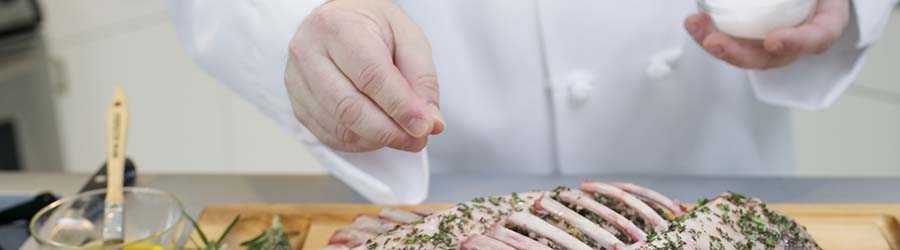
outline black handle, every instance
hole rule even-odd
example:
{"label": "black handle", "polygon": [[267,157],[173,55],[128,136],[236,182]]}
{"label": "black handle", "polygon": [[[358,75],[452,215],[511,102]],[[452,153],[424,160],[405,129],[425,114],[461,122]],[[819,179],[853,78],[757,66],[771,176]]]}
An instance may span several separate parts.
{"label": "black handle", "polygon": [[[106,188],[106,163],[104,162],[103,164],[82,187],[79,193]],[[130,158],[126,158],[123,182],[125,187],[130,187],[134,186],[137,179],[137,174],[135,165]]]}
{"label": "black handle", "polygon": [[58,198],[49,192],[42,192],[30,200],[18,204],[8,208],[0,212],[0,225],[8,224],[18,220],[29,219],[35,215],[39,210],[57,200]]}

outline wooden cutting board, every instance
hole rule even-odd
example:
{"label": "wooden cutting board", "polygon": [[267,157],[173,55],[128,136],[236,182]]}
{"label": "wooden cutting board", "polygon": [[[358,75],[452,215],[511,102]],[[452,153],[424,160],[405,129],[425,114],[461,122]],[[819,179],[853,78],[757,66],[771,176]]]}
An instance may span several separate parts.
{"label": "wooden cutting board", "polygon": [[[225,241],[233,250],[241,242],[257,235],[270,225],[271,219],[274,214],[280,215],[283,223],[290,236],[291,244],[295,249],[312,250],[320,249],[327,244],[328,239],[335,230],[347,226],[353,218],[360,214],[369,214],[374,215],[385,206],[372,205],[326,204],[304,205],[277,205],[236,204],[232,205],[213,205],[206,208],[197,221],[208,235],[219,235],[235,215],[240,214],[241,218]],[[823,249],[833,250],[844,249],[887,249],[900,250],[900,204],[868,204],[864,205],[824,204],[807,205],[793,204],[770,204],[769,207],[789,215],[806,227]],[[404,209],[424,208],[443,209],[452,205],[423,205],[421,206],[393,206]]]}

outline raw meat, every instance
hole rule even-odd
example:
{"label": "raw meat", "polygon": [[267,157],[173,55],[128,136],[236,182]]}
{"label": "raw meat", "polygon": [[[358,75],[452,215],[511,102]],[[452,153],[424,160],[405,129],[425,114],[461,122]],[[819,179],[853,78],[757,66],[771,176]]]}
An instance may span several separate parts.
{"label": "raw meat", "polygon": [[474,199],[443,211],[411,212],[394,208],[385,209],[376,217],[364,215],[357,217],[351,226],[335,233],[327,248],[334,249],[350,248],[355,250],[404,249],[480,250],[485,249],[514,250],[547,250],[636,249],[640,250],[689,249],[820,249],[806,230],[792,219],[769,209],[758,199],[749,199],[739,194],[725,193],[711,200],[702,200],[694,209],[689,210],[677,200],[672,200],[655,191],[629,183],[605,183],[586,181],[576,190],[561,187],[551,191],[525,193]]}
{"label": "raw meat", "polygon": [[684,215],[683,219],[674,221],[665,233],[658,235],[649,235],[646,245],[640,249],[791,249],[820,249],[803,227],[799,225],[792,219],[769,209],[758,199],[747,199],[742,195],[731,193],[725,193],[710,201],[701,201],[702,205]]}

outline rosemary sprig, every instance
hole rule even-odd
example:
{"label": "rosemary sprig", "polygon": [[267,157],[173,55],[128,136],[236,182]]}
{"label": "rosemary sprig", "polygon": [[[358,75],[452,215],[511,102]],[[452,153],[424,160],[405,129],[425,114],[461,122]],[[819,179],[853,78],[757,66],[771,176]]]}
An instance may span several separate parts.
{"label": "rosemary sprig", "polygon": [[291,250],[289,240],[280,221],[280,216],[274,215],[272,222],[272,226],[254,238],[244,242],[240,245],[247,247],[247,250]]}
{"label": "rosemary sprig", "polygon": [[235,216],[233,220],[229,224],[224,231],[216,241],[210,241],[209,239],[199,226],[195,220],[191,216],[186,213],[183,213],[193,225],[197,233],[203,242],[202,248],[191,236],[190,239],[196,249],[211,250],[222,250],[223,248],[222,243],[224,239],[233,228],[239,219],[240,215]]}

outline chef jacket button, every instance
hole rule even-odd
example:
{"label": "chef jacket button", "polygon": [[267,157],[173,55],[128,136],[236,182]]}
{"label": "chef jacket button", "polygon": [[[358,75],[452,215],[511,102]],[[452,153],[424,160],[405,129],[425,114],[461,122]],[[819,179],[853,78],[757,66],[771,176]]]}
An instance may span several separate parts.
{"label": "chef jacket button", "polygon": [[576,80],[572,81],[568,87],[570,101],[575,104],[582,104],[588,100],[593,89],[592,84],[587,80]]}
{"label": "chef jacket button", "polygon": [[593,84],[595,77],[590,70],[576,69],[567,74],[564,79],[566,93],[570,103],[576,106],[583,104],[588,100],[594,88]]}
{"label": "chef jacket button", "polygon": [[664,50],[654,54],[649,59],[650,62],[648,67],[645,71],[646,76],[652,79],[658,80],[665,79],[673,73],[673,66],[683,54],[683,50],[679,47]]}
{"label": "chef jacket button", "polygon": [[650,78],[656,80],[660,80],[666,78],[672,74],[672,66],[665,62],[652,61],[646,70],[645,74]]}

